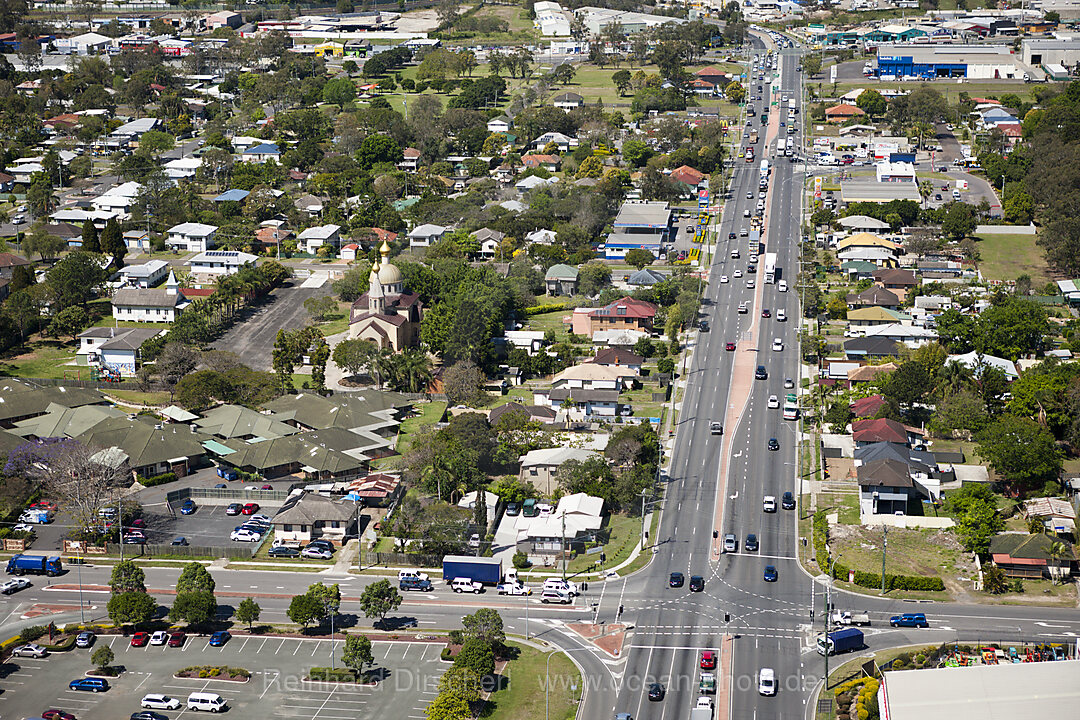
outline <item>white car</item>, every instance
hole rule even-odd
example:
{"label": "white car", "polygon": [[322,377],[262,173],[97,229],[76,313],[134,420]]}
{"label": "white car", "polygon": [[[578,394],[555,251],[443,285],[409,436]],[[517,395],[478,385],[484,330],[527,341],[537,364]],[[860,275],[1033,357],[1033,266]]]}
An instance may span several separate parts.
{"label": "white car", "polygon": [[776,694],[777,690],[774,670],[771,668],[761,668],[759,672],[759,678],[758,689],[760,695],[767,696],[772,696]]}
{"label": "white car", "polygon": [[527,596],[532,594],[532,589],[519,582],[515,583],[504,583],[497,586],[497,592],[501,595],[507,595],[518,596],[522,595]]}
{"label": "white car", "polygon": [[480,535],[477,533],[473,533],[470,537],[467,545],[471,548],[479,548],[481,541]]}
{"label": "white car", "polygon": [[779,338],[774,338],[772,347],[773,351],[782,351],[784,346],[782,340]]}
{"label": "white car", "polygon": [[32,525],[25,523],[19,523],[12,527],[13,532],[25,532],[36,533],[35,529]]}
{"label": "white car", "polygon": [[263,514],[257,514],[250,516],[248,522],[253,522],[264,523],[268,525],[272,524],[272,519],[270,516]]}
{"label": "white car", "polygon": [[164,631],[154,631],[149,640],[149,644],[153,646],[158,646],[165,645],[168,640],[168,633]]}
{"label": "white car", "polygon": [[720,278],[720,283],[725,284],[729,282],[729,279],[727,275],[721,275]]}
{"label": "white car", "polygon": [[782,322],[786,321],[787,318],[785,309],[778,309],[776,313],[776,320]]}
{"label": "white car", "polygon": [[743,273],[741,269],[738,269],[734,270],[733,275],[735,278],[739,278],[743,277]]}
{"label": "white car", "polygon": [[746,287],[749,289],[754,289],[756,284],[754,279],[750,278],[746,280]]}
{"label": "white car", "polygon": [[455,593],[461,593],[465,592],[474,593],[483,593],[483,584],[464,577],[460,577],[455,579],[451,582],[450,586]]}
{"label": "white car", "polygon": [[779,403],[777,395],[770,395],[768,399],[768,406],[767,404],[768,409],[775,409],[779,408]]}
{"label": "white car", "polygon": [[779,292],[786,292],[788,288],[787,282],[784,280],[780,280],[778,284],[777,288]]}
{"label": "white car", "polygon": [[230,540],[244,542],[257,542],[262,538],[261,534],[248,529],[241,528],[233,531],[230,535]]}
{"label": "white car", "polygon": [[332,557],[332,553],[324,548],[308,546],[301,551],[301,556],[306,558],[321,559],[328,559]]}
{"label": "white car", "polygon": [[703,708],[707,709],[711,711],[713,709],[713,705],[712,698],[708,696],[703,695],[698,697],[696,705],[696,708]]}
{"label": "white car", "polygon": [[31,643],[14,648],[12,651],[12,656],[24,657],[43,658],[48,655],[48,650],[43,646],[33,643]]}
{"label": "white car", "polygon": [[141,708],[163,710],[176,710],[181,707],[181,703],[178,699],[162,694],[153,693],[145,695],[140,702]]}
{"label": "white car", "polygon": [[8,595],[31,586],[31,582],[23,578],[14,578],[3,583],[0,587],[0,593]]}
{"label": "white car", "polygon": [[763,499],[763,508],[764,512],[771,513],[776,512],[777,508],[776,500],[775,496],[765,496]]}
{"label": "white car", "polygon": [[571,581],[567,581],[557,578],[550,578],[544,581],[543,590],[549,590],[553,589],[565,592],[571,595],[578,595],[579,593],[578,585]]}

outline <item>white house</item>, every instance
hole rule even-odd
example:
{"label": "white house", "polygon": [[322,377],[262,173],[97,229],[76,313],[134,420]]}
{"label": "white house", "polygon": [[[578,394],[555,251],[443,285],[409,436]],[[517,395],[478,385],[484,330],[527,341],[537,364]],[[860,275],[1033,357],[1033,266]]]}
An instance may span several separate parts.
{"label": "white house", "polygon": [[179,290],[179,286],[172,272],[170,272],[164,288],[120,288],[115,291],[112,298],[112,315],[117,321],[142,322],[161,322],[170,323],[176,320],[182,310],[188,303]]}
{"label": "white house", "polygon": [[113,39],[93,32],[89,32],[69,38],[60,38],[54,41],[54,45],[61,54],[89,55],[103,53],[111,44]]}
{"label": "white house", "polygon": [[532,518],[530,522],[526,522],[519,516],[516,526],[518,530],[517,545],[518,549],[527,552],[543,554],[559,553],[572,547],[581,550],[585,542],[595,538],[595,534],[603,525],[603,499],[582,493],[562,496],[554,510],[549,516],[542,518]]}
{"label": "white house", "polygon": [[565,92],[555,97],[552,102],[554,106],[568,112],[584,105],[584,98],[579,94],[571,92]]}
{"label": "white house", "polygon": [[129,250],[137,252],[151,247],[148,234],[145,230],[132,230],[123,232],[123,239],[125,244]]}
{"label": "white house", "polygon": [[912,325],[905,325],[898,323],[893,323],[865,328],[864,337],[881,337],[890,339],[896,342],[901,342],[913,349],[937,340],[938,336],[937,331]]}
{"label": "white house", "polygon": [[189,158],[179,158],[171,160],[164,165],[164,169],[166,176],[173,180],[189,180],[194,178],[197,170],[202,165],[202,159],[191,157]]}
{"label": "white house", "polygon": [[424,224],[415,228],[408,233],[410,243],[410,247],[429,247],[443,237],[447,233],[448,228],[432,224]]}
{"label": "white house", "polygon": [[110,189],[98,197],[91,200],[92,207],[97,211],[110,214],[121,219],[127,219],[130,215],[131,207],[142,188],[141,184],[131,181]]}
{"label": "white house", "polygon": [[326,224],[328,225],[317,226],[306,229],[298,235],[298,247],[304,252],[315,254],[320,246],[324,245],[337,246],[340,242],[340,226],[333,224]]}
{"label": "white house", "polygon": [[116,128],[110,135],[117,138],[125,138],[129,140],[137,141],[144,133],[160,128],[161,120],[153,117],[147,117],[130,121]]}
{"label": "white house", "polygon": [[489,133],[509,133],[512,127],[512,120],[506,116],[499,116],[488,121],[486,128]]}
{"label": "white house", "polygon": [[568,461],[584,462],[593,458],[603,457],[600,453],[589,449],[559,447],[534,450],[523,455],[519,458],[520,466],[520,480],[531,484],[545,495],[551,495],[557,488],[556,473],[561,466]]}
{"label": "white house", "polygon": [[554,142],[560,152],[566,152],[571,149],[576,148],[579,144],[579,140],[565,135],[561,133],[552,131],[543,134],[532,142],[531,147],[537,149],[543,149],[550,142]]}
{"label": "white house", "polygon": [[1015,380],[1020,376],[1013,362],[1005,358],[982,354],[972,351],[966,354],[952,355],[948,356],[946,363],[955,362],[970,369],[976,377],[980,376],[985,367],[992,367],[1001,371],[1009,381]]}
{"label": "white house", "polygon": [[241,266],[248,263],[254,263],[258,260],[256,256],[248,253],[236,251],[211,250],[202,252],[194,256],[185,263],[191,267],[191,272],[196,275],[229,275],[237,273]]}
{"label": "white house", "polygon": [[140,356],[139,350],[143,344],[163,331],[155,328],[121,328],[93,327],[79,334],[80,346],[76,353],[76,363],[82,365],[96,365],[103,366],[125,377],[134,377]]}
{"label": "white house", "polygon": [[124,284],[144,289],[152,287],[167,277],[170,273],[168,263],[161,260],[150,260],[143,264],[124,267],[120,271],[120,279]]}
{"label": "white house", "polygon": [[553,245],[557,238],[557,235],[555,231],[547,229],[538,229],[525,235],[525,241],[528,243],[535,243],[545,245]]}
{"label": "white house", "polygon": [[218,226],[192,222],[186,222],[172,227],[167,232],[166,245],[179,251],[198,252],[203,252],[214,247],[214,239]]}
{"label": "white house", "polygon": [[279,147],[274,143],[261,143],[248,148],[242,152],[240,158],[242,162],[253,163],[264,163],[270,160],[276,161],[280,159],[281,153]]}

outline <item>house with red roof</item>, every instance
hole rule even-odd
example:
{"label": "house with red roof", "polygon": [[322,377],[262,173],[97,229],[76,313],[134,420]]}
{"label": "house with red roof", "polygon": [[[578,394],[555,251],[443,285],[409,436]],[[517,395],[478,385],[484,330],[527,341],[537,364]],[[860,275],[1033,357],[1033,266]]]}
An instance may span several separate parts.
{"label": "house with red roof", "polygon": [[725,87],[733,78],[732,74],[714,66],[708,66],[694,73],[694,78],[711,84],[719,89]]}
{"label": "house with red roof", "polygon": [[842,122],[855,117],[865,116],[865,112],[855,105],[848,103],[841,103],[825,110],[826,119],[830,122]]}
{"label": "house with red roof", "polygon": [[543,168],[551,172],[558,172],[561,168],[561,159],[559,156],[550,154],[541,154],[535,153],[522,156],[521,161],[526,168]]}
{"label": "house with red roof", "polygon": [[656,305],[627,296],[600,308],[576,308],[571,318],[571,332],[591,338],[595,332],[610,330],[632,330],[646,332],[651,332],[657,309]]}
{"label": "house with red roof", "polygon": [[876,394],[868,397],[857,399],[848,406],[856,418],[873,418],[886,403],[886,399],[881,394]]}
{"label": "house with red roof", "polygon": [[417,148],[407,147],[402,151],[403,159],[397,163],[397,168],[407,171],[417,171],[422,154]]}
{"label": "house with red roof", "polygon": [[856,448],[879,442],[891,442],[911,446],[921,441],[924,434],[922,430],[908,426],[887,418],[858,420],[852,422],[852,435]]}
{"label": "house with red roof", "polygon": [[669,177],[672,181],[680,184],[692,189],[696,189],[705,178],[706,174],[701,172],[694,168],[687,165],[683,165],[673,170],[672,170]]}

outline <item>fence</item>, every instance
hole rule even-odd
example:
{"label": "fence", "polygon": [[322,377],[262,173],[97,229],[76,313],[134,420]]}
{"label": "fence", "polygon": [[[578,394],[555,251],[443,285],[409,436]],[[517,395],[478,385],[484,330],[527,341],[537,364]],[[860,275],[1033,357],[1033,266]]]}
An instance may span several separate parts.
{"label": "fence", "polygon": [[440,568],[442,564],[442,557],[438,555],[430,555],[414,553],[376,552],[367,555],[373,565],[392,566],[402,566],[432,568]]}
{"label": "fence", "polygon": [[136,557],[144,556],[149,557],[171,556],[192,557],[207,557],[243,560],[249,560],[256,554],[263,542],[251,544],[227,546],[200,546],[196,545],[178,546],[162,544],[125,545],[125,556]]}
{"label": "fence", "polygon": [[183,488],[167,491],[166,502],[171,505],[181,503],[186,499],[219,500],[224,501],[257,500],[261,502],[284,502],[295,488],[304,486],[304,484],[297,483],[292,485],[286,490],[269,490],[247,491],[242,489],[220,488]]}

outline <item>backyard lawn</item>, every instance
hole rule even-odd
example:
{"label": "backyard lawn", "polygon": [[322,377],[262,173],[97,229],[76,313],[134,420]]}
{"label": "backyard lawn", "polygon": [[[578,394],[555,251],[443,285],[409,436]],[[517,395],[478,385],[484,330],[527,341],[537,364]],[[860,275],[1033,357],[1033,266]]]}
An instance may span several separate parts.
{"label": "backyard lawn", "polygon": [[1033,288],[1040,289],[1052,280],[1042,249],[1036,245],[1036,236],[1016,234],[992,235],[978,236],[978,248],[981,258],[978,265],[986,280],[1009,281],[1025,274],[1031,277]]}
{"label": "backyard lawn", "polygon": [[31,378],[61,378],[81,376],[81,379],[89,379],[89,370],[85,367],[77,368],[73,364],[75,357],[75,347],[69,343],[64,343],[54,340],[42,340],[30,343],[30,351],[0,362],[0,372],[6,375]]}

